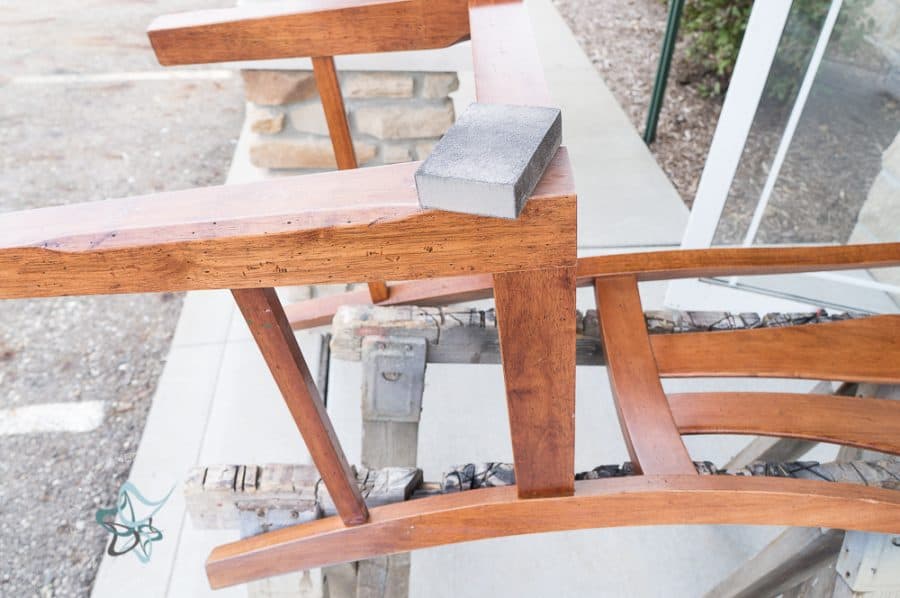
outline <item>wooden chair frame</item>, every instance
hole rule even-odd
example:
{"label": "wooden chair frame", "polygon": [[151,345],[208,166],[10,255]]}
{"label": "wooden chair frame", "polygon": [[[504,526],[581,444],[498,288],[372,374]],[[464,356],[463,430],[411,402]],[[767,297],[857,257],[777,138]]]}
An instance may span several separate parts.
{"label": "wooden chair frame", "polygon": [[[0,215],[0,298],[230,288],[243,313],[340,515],[242,540],[213,550],[206,566],[211,585],[221,587],[290,571],[457,542],[518,534],[608,526],[718,523],[817,526],[900,533],[900,494],[892,490],[804,480],[697,475],[679,435],[722,432],[778,434],[838,442],[900,454],[900,411],[875,399],[804,398],[782,395],[664,395],[659,376],[758,375],[900,383],[900,317],[890,316],[782,330],[758,330],[651,338],[646,334],[637,289],[638,281],[714,275],[786,272],[900,265],[900,244],[823,248],[680,251],[576,259],[576,196],[566,151],[562,148],[518,219],[502,220],[419,208],[412,178],[417,163],[281,179],[254,184],[200,189]],[[394,286],[388,300],[422,302],[495,295],[517,484],[367,509],[273,286],[317,283],[423,279]],[[471,36],[479,101],[506,104],[550,104],[524,4],[518,1],[462,0],[309,0],[303,8],[258,6],[167,17],[151,26],[150,39],[165,64],[312,55],[324,100],[336,94],[332,55],[445,46]],[[577,284],[594,284],[614,395],[629,451],[640,476],[574,483],[575,292]],[[765,414],[792,407],[815,407],[808,417],[775,426]],[[332,129],[336,145],[349,142],[338,122]],[[841,334],[841,348],[820,349],[837,331]],[[743,409],[750,399],[759,410]]]}

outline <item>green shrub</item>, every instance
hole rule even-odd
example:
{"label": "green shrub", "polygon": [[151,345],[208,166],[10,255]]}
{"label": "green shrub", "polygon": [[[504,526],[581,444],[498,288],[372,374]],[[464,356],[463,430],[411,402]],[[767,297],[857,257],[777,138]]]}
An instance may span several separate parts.
{"label": "green shrub", "polygon": [[[682,21],[682,30],[688,37],[685,58],[702,71],[712,83],[701,83],[701,92],[710,95],[721,95],[726,89],[731,76],[752,6],[753,0],[686,0]],[[795,0],[786,24],[766,87],[766,96],[781,102],[790,101],[799,86],[830,5],[831,0]],[[874,27],[874,22],[866,12],[874,0],[846,0],[843,5],[829,46],[829,52],[846,57],[853,57],[865,43],[865,37]]]}

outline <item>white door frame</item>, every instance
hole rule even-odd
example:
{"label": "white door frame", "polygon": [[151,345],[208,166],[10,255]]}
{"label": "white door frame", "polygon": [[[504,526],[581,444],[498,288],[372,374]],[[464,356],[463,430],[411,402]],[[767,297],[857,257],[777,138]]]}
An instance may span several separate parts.
{"label": "white door frame", "polygon": [[[681,246],[686,249],[707,248],[711,246],[771,69],[792,5],[792,0],[754,2],[734,70],[700,181]],[[758,232],[759,226],[798,124],[844,0],[832,0],[831,4],[792,109],[742,245],[751,246]],[[681,308],[697,295],[698,283],[707,284],[695,279],[673,281],[668,288],[665,304]],[[833,273],[810,273],[811,276],[862,287],[900,294],[900,287],[863,278]],[[731,286],[739,286],[737,277],[730,279]]]}

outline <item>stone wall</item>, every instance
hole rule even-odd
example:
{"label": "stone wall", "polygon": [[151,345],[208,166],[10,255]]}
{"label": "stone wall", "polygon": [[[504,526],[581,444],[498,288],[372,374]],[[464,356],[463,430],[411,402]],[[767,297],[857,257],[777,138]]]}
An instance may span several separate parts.
{"label": "stone wall", "polygon": [[[338,73],[359,165],[387,164],[423,159],[429,154],[434,144],[453,123],[455,116],[450,93],[459,87],[456,73],[373,71],[349,71]],[[242,74],[247,102],[247,117],[252,134],[249,151],[251,162],[257,167],[281,171],[306,172],[333,169],[336,164],[326,122],[312,72],[303,70],[243,70]]]}

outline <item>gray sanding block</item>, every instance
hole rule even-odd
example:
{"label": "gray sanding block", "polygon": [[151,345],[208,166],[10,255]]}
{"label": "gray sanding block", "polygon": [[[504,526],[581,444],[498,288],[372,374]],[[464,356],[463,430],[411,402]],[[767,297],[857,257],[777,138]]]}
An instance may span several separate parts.
{"label": "gray sanding block", "polygon": [[419,203],[422,207],[496,217],[516,218],[560,146],[562,133],[561,112],[558,108],[474,103],[468,107],[447,132],[415,174]]}

